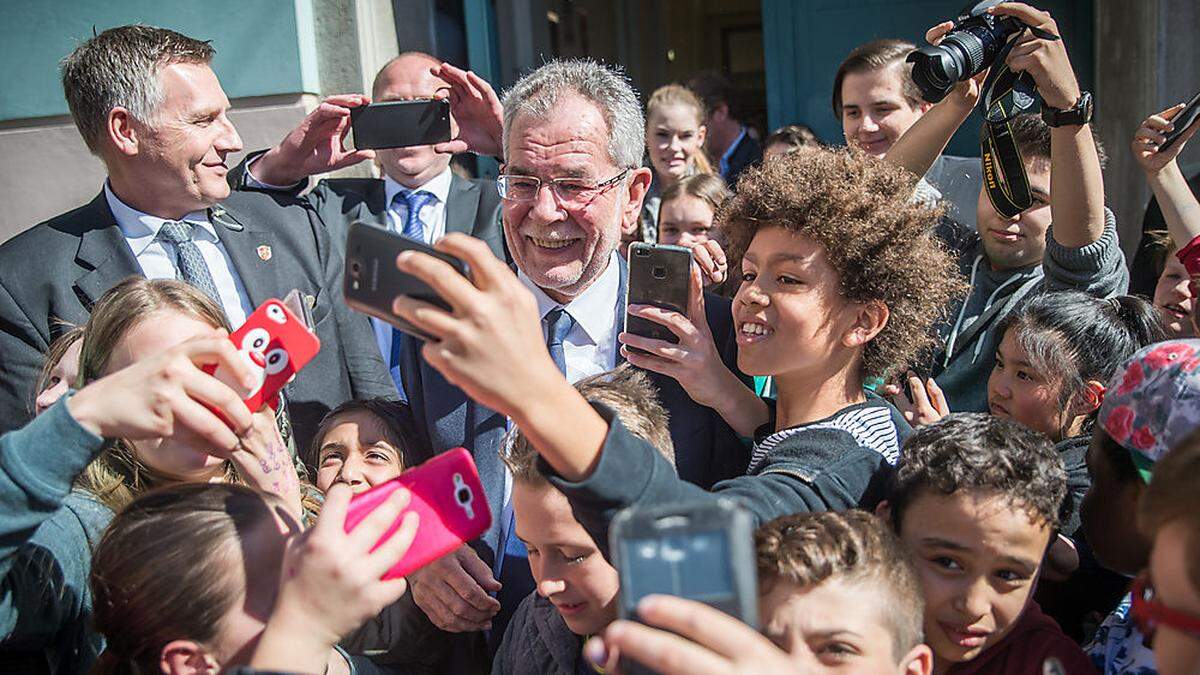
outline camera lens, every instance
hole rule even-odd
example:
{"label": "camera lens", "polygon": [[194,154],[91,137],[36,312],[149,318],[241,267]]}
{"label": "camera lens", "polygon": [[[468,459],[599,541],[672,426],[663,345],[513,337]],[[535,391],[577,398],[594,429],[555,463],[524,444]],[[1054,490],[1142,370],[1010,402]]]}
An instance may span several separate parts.
{"label": "camera lens", "polygon": [[465,487],[460,487],[456,492],[456,497],[457,501],[461,504],[465,504],[471,502],[471,493],[469,489]]}
{"label": "camera lens", "polygon": [[350,264],[350,269],[352,276],[356,277],[360,274],[361,270],[361,263],[357,260],[353,260]]}

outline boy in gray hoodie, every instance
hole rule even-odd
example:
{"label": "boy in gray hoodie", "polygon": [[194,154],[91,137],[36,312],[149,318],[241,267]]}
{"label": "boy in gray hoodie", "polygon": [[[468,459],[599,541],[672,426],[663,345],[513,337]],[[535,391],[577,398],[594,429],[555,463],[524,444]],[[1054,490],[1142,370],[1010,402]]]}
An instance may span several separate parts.
{"label": "boy in gray hoodie", "polygon": [[[935,399],[939,386],[951,411],[987,412],[987,381],[1000,337],[995,330],[1003,318],[1039,293],[1073,289],[1106,298],[1126,292],[1129,277],[1119,245],[1114,216],[1104,205],[1100,149],[1091,130],[1091,94],[1080,90],[1062,40],[1045,39],[1027,31],[1019,37],[1007,61],[1009,69],[1030,74],[1042,99],[1043,115],[1023,114],[1009,122],[1029,181],[1034,204],[1011,219],[998,213],[987,194],[986,179],[977,206],[977,233],[961,252],[961,268],[972,284],[967,299],[953,308],[940,332],[944,342],[932,365],[925,392],[914,392]],[[912,126],[890,149],[885,159],[922,176],[975,107],[983,80],[981,75],[960,84]],[[1047,34],[1061,35],[1051,15],[1020,3],[1004,3],[994,13],[1013,16]],[[926,36],[935,44],[950,28],[949,22],[933,27]]]}

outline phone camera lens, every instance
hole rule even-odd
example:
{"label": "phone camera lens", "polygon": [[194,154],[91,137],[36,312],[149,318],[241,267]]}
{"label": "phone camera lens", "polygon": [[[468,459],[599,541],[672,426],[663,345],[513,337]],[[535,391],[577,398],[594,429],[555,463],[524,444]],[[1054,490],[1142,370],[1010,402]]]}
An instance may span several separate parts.
{"label": "phone camera lens", "polygon": [[465,487],[460,487],[456,492],[456,497],[457,501],[461,504],[465,504],[471,502],[471,493],[469,489]]}
{"label": "phone camera lens", "polygon": [[645,257],[649,255],[649,250],[643,247],[633,248],[635,255],[642,257]]}
{"label": "phone camera lens", "polygon": [[652,269],[652,275],[654,279],[661,280],[665,279],[667,275],[666,268],[661,266],[657,266]]}
{"label": "phone camera lens", "polygon": [[360,274],[361,269],[361,265],[358,260],[353,260],[350,265],[351,274],[356,277]]}

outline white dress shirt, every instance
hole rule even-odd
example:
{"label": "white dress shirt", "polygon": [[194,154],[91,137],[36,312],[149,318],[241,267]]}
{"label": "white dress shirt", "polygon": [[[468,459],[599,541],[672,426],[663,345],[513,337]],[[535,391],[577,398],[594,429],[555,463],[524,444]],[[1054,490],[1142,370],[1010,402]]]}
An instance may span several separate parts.
{"label": "white dress shirt", "polygon": [[[403,198],[395,199],[396,195],[403,191],[427,191],[435,197],[421,209],[419,216],[423,224],[424,242],[431,245],[446,234],[446,205],[453,173],[448,168],[425,184],[414,189],[405,188],[390,177],[384,175],[387,220],[391,230],[402,234],[408,210],[407,205]],[[371,317],[371,322],[385,363],[390,363],[393,333],[391,325],[375,317]]]}
{"label": "white dress shirt", "polygon": [[[120,201],[106,180],[104,187],[105,198],[146,279],[177,279],[177,252],[174,247],[157,240],[157,234],[166,220],[137,210]],[[192,239],[202,256],[220,296],[220,302],[233,329],[240,327],[254,308],[223,244],[218,237],[206,211],[196,211],[186,215],[182,221],[196,225],[193,230]]]}
{"label": "white dress shirt", "polygon": [[[619,346],[616,339],[623,317],[616,316],[620,284],[619,253],[613,252],[606,270],[592,284],[565,306],[554,301],[523,272],[518,271],[518,278],[536,296],[540,318],[557,307],[563,307],[576,321],[566,336],[563,345],[567,379],[572,383],[589,376],[609,371],[616,366]],[[543,336],[547,328],[543,322]]]}

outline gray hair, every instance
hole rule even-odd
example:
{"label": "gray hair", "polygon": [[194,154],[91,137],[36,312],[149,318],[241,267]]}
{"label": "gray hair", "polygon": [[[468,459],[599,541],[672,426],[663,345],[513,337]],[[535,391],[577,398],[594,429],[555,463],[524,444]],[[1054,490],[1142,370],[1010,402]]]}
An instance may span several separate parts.
{"label": "gray hair", "polygon": [[170,30],[138,24],[122,26],[107,30],[84,42],[62,61],[62,83],[66,100],[78,130],[93,154],[99,154],[100,141],[109,112],[115,107],[124,107],[139,122],[150,124],[164,97],[158,76],[159,68],[175,63],[209,64],[215,51],[207,41],[200,41]]}
{"label": "gray hair", "polygon": [[645,126],[643,113],[637,93],[620,67],[608,67],[590,59],[562,59],[549,62],[521,78],[503,96],[503,137],[505,156],[509,150],[509,136],[514,120],[521,114],[545,117],[564,93],[574,93],[595,104],[601,112],[608,127],[610,160],[621,169],[633,169],[641,166],[645,144]]}

